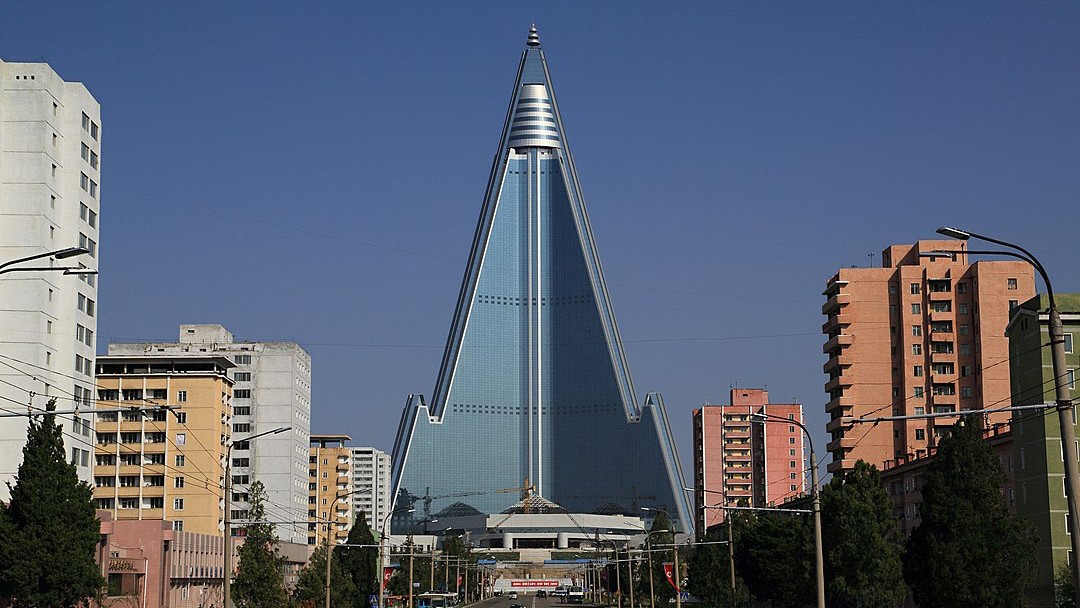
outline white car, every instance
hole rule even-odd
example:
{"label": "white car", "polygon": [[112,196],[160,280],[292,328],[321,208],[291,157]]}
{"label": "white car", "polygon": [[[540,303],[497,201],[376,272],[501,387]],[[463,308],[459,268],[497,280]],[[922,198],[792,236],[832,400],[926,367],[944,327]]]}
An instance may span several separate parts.
{"label": "white car", "polygon": [[513,591],[509,592],[508,597],[509,599],[514,600],[518,599],[518,594],[516,591]]}

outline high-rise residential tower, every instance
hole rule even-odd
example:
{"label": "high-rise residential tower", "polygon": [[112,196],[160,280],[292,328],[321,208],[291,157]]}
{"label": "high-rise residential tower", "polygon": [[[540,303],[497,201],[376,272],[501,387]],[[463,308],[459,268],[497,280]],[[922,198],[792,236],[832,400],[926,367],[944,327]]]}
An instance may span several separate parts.
{"label": "high-rise residential tower", "polygon": [[[829,318],[822,328],[827,337],[823,350],[828,357],[823,369],[830,379],[826,382],[829,443],[826,448],[833,454],[829,469],[833,473],[851,469],[859,458],[880,468],[886,460],[922,455],[935,445],[942,428],[956,423],[953,417],[920,418],[853,424],[844,419],[944,413],[1010,404],[1010,380],[1008,345],[1005,330],[1011,309],[1035,295],[1032,266],[1020,261],[981,261],[969,263],[964,242],[952,240],[922,240],[913,245],[895,245],[883,250],[881,268],[843,268],[827,281],[822,312]],[[990,424],[1009,420],[1007,411],[990,417]]]}
{"label": "high-rise residential tower", "polygon": [[352,468],[354,493],[352,497],[354,514],[363,512],[368,526],[375,531],[389,512],[390,500],[391,463],[389,455],[382,451],[372,447],[352,447],[353,464]]}
{"label": "high-rise residential tower", "polygon": [[230,436],[229,416],[233,390],[229,370],[235,366],[228,358],[216,355],[180,356],[153,353],[148,355],[102,356],[97,361],[98,408],[105,409],[131,408],[129,412],[98,412],[94,469],[94,498],[97,508],[111,511],[113,520],[168,520],[175,530],[221,536],[224,519],[225,455]]}
{"label": "high-rise residential tower", "polygon": [[347,435],[336,435],[315,434],[310,437],[308,536],[307,541],[309,545],[325,544],[330,537],[336,543],[344,542],[353,523],[352,500],[352,450],[346,444],[351,438]]}
{"label": "high-rise residential tower", "polygon": [[[693,527],[675,446],[661,399],[653,393],[637,401],[583,199],[581,186],[539,38],[534,27],[523,52],[432,401],[413,395],[405,406],[393,454],[395,507],[404,514],[394,518],[394,533],[408,533],[414,524],[451,506],[457,512],[499,513],[527,495],[552,501],[573,513],[640,513],[643,506],[667,511],[681,532]],[[408,505],[416,510],[405,516]]]}
{"label": "high-rise residential tower", "polygon": [[[725,520],[722,506],[738,506],[765,507],[802,494],[807,489],[804,444],[804,435],[798,425],[804,423],[801,404],[770,404],[767,390],[738,388],[731,390],[729,404],[705,405],[692,411],[695,469],[694,477],[696,529],[702,536],[708,528]],[[762,422],[756,421],[753,416],[767,414],[769,418]]]}
{"label": "high-rise residential tower", "polygon": [[[47,63],[0,62],[0,264],[81,245],[90,253],[58,261],[45,256],[21,267],[97,267],[101,147],[100,106],[82,83],[64,81]],[[97,293],[95,275],[66,275],[57,271],[5,272],[0,281],[0,399],[5,409],[24,410],[27,403],[42,409],[49,399],[56,398],[58,410],[72,410],[76,405],[90,407],[93,399]],[[93,422],[90,414],[61,416],[65,446],[83,481],[92,481]],[[10,496],[5,482],[12,482],[21,461],[28,423],[26,418],[0,418],[0,502]]]}
{"label": "high-rise residential tower", "polygon": [[[197,356],[216,355],[226,357],[236,365],[229,372],[234,383],[231,428],[233,441],[231,474],[235,484],[231,509],[242,515],[247,508],[244,487],[258,479],[267,490],[267,514],[277,523],[277,532],[283,541],[304,545],[308,543],[309,461],[311,371],[311,356],[296,342],[271,342],[237,341],[224,326],[213,324],[180,325],[179,342],[143,343],[111,343],[108,350],[110,355],[144,355],[155,354]],[[283,427],[288,427],[290,432],[264,435],[252,441],[243,438]]]}

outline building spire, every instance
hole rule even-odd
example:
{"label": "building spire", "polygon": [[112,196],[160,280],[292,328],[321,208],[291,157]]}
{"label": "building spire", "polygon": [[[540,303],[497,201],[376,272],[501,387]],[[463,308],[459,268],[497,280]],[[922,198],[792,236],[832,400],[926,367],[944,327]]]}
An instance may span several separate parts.
{"label": "building spire", "polygon": [[530,28],[529,33],[527,39],[527,46],[532,47],[540,47],[540,41],[538,31],[534,22]]}

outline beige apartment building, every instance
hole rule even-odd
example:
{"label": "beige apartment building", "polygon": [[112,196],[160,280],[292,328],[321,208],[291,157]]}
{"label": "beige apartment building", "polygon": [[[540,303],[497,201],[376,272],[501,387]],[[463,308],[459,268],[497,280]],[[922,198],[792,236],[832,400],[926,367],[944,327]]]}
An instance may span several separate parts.
{"label": "beige apartment building", "polygon": [[332,528],[334,543],[340,543],[346,540],[353,521],[352,502],[350,495],[353,491],[352,480],[352,448],[345,444],[352,439],[347,435],[324,435],[312,434],[310,438],[309,479],[308,545],[317,545],[326,542]]}
{"label": "beige apartment building", "polygon": [[[220,536],[223,532],[224,461],[230,434],[232,382],[227,371],[235,365],[225,356],[119,356],[109,355],[97,358],[98,409],[131,408],[120,412],[98,412],[96,419],[96,445],[94,463],[94,498],[98,508],[110,512],[114,520],[165,520],[171,522],[173,530]],[[234,492],[242,492],[243,483],[236,484]]]}
{"label": "beige apartment building", "polygon": [[[956,423],[956,417],[918,418],[853,425],[846,419],[942,413],[1010,405],[1009,349],[1005,331],[1011,309],[1035,295],[1033,269],[1020,261],[970,261],[963,240],[922,240],[912,245],[893,245],[883,251],[881,268],[841,268],[827,283],[822,311],[828,318],[822,329],[827,338],[822,351],[829,357],[822,370],[830,377],[824,388],[828,394],[830,473],[850,470],[859,458],[884,469],[889,461],[920,457],[935,445],[942,428]],[[1006,423],[1010,417],[1008,411],[988,417],[989,424]],[[945,251],[950,255],[928,255]]]}

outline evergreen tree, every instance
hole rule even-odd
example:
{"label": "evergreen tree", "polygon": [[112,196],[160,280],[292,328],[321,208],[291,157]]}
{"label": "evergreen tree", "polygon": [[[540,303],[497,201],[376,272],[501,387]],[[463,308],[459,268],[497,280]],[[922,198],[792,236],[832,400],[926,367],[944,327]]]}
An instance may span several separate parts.
{"label": "evergreen tree", "polygon": [[[299,575],[296,587],[293,592],[293,598],[297,605],[318,606],[325,606],[326,563],[327,545],[323,544],[316,549]],[[334,551],[331,563],[331,608],[353,608],[366,606],[367,595],[363,595],[363,602],[360,601],[355,585],[339,559],[342,553],[341,547]]]}
{"label": "evergreen tree", "polygon": [[826,584],[826,596],[829,605],[841,608],[854,608],[863,606],[892,607],[901,605],[906,594],[901,561],[903,549],[898,532],[891,502],[875,467],[859,459],[854,468],[841,476],[837,476],[821,491],[822,521]]}
{"label": "evergreen tree", "polygon": [[750,592],[756,599],[773,602],[775,606],[789,607],[808,606],[814,604],[816,598],[814,566],[813,526],[808,516],[766,512],[744,518],[742,532],[736,535],[736,569],[742,576]]}
{"label": "evergreen tree", "polygon": [[86,605],[91,598],[100,598],[105,584],[94,556],[100,537],[100,524],[96,518],[90,486],[78,479],[75,465],[66,461],[61,426],[55,422],[55,398],[47,404],[48,415],[30,418],[26,444],[14,487],[8,484],[11,499],[7,508],[0,504],[0,597],[9,597],[14,608],[70,608]]}
{"label": "evergreen tree", "polygon": [[265,510],[266,492],[261,482],[257,481],[250,486],[250,506],[248,517],[252,522],[244,528],[246,532],[244,541],[239,550],[239,565],[232,587],[233,600],[238,608],[280,608],[287,605],[288,599],[284,584],[283,571],[283,560],[278,554],[277,547],[278,543],[273,524],[265,523]]}
{"label": "evergreen tree", "polygon": [[[372,595],[378,595],[378,550],[373,533],[368,525],[364,512],[360,511],[355,514],[355,522],[350,530],[346,543],[351,547],[340,547],[335,550],[333,559],[341,564],[343,571],[347,574],[356,590],[357,596],[365,600]],[[355,545],[367,545],[363,547]]]}
{"label": "evergreen tree", "polygon": [[904,563],[904,573],[917,603],[924,606],[987,607],[992,608],[1021,605],[1025,587],[1033,581],[1037,571],[1035,536],[1028,522],[1009,514],[1001,489],[1005,476],[993,449],[981,436],[981,430],[974,419],[968,418],[955,427],[952,433],[941,442],[934,461],[928,467],[922,489],[921,524],[910,536]]}

